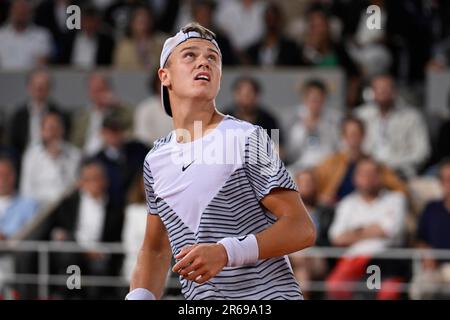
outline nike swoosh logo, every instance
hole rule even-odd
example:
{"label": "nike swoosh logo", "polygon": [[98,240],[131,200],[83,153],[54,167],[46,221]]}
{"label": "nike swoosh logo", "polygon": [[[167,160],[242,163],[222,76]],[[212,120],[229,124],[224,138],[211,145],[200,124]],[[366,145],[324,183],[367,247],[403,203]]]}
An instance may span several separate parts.
{"label": "nike swoosh logo", "polygon": [[187,168],[193,164],[195,160],[194,159],[191,163],[186,166],[183,165],[182,168],[182,172],[184,172]]}
{"label": "nike swoosh logo", "polygon": [[248,236],[244,236],[236,239],[240,240],[238,241],[242,241],[246,239],[247,237]]}

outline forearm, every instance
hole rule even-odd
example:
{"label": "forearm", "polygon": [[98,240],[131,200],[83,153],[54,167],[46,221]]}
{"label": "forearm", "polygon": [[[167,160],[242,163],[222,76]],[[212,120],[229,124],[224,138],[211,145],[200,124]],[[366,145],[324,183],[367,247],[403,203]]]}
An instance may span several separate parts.
{"label": "forearm", "polygon": [[139,253],[137,263],[131,280],[130,291],[139,288],[145,288],[154,294],[158,300],[160,299],[164,290],[168,270],[170,266],[171,256],[170,250],[163,250],[159,251],[142,248]]}
{"label": "forearm", "polygon": [[293,216],[281,216],[273,225],[256,235],[259,249],[259,259],[264,259],[281,256],[295,252],[314,245],[315,241],[315,229],[311,220],[310,223],[302,223],[301,220]]}
{"label": "forearm", "polygon": [[378,224],[374,224],[363,228],[359,228],[344,232],[333,239],[333,244],[337,246],[349,246],[359,241],[367,239],[376,238],[382,238],[387,236],[384,231]]}

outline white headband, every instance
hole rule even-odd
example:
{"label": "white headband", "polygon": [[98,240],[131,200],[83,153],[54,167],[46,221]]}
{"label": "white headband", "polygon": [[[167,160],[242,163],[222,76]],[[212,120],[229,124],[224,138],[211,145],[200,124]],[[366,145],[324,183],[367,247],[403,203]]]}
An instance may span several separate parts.
{"label": "white headband", "polygon": [[165,42],[161,53],[160,60],[160,67],[163,68],[167,61],[170,55],[177,46],[182,43],[189,39],[195,38],[199,38],[207,40],[211,42],[215,45],[221,55],[221,53],[218,44],[214,38],[210,37],[203,36],[199,33],[194,31],[183,32],[185,31],[181,30],[174,36],[169,38]]}

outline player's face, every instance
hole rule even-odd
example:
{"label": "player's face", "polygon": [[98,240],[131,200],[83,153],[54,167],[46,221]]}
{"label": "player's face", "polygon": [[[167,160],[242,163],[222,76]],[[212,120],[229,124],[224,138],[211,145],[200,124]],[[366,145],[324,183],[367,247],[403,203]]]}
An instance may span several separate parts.
{"label": "player's face", "polygon": [[169,58],[166,68],[161,69],[160,76],[163,84],[172,90],[173,95],[179,98],[210,100],[214,100],[219,91],[222,72],[221,67],[221,59],[217,49],[210,41],[201,39],[191,39],[177,46]]}

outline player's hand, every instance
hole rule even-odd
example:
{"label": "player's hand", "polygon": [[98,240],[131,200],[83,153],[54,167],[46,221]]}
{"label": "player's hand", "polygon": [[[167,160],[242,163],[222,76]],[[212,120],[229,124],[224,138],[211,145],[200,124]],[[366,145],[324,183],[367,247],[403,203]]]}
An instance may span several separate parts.
{"label": "player's hand", "polygon": [[201,284],[207,281],[221,271],[228,261],[227,253],[223,245],[214,243],[215,244],[199,244],[185,247],[174,257],[179,260],[172,269],[172,271],[177,272],[186,279]]}

